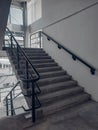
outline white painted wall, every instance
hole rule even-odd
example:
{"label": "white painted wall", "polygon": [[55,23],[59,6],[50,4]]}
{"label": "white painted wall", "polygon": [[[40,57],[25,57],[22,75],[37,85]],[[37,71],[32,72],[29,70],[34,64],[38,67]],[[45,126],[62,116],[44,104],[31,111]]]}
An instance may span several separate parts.
{"label": "white painted wall", "polygon": [[[98,2],[98,0],[71,0],[53,0],[45,1],[47,0],[42,0],[42,19],[31,25],[31,32],[38,30],[42,28],[43,30],[44,31],[63,45],[74,52],[74,53],[78,55],[85,60],[98,69],[98,20],[98,5],[97,5],[86,10],[70,18],[65,20],[61,20],[61,21],[55,24],[52,24],[55,22],[66,17],[71,14],[88,6],[94,3],[94,2]],[[64,51],[63,50],[59,50],[55,44],[51,43],[51,45],[44,37],[44,48],[59,64],[59,65],[63,67],[63,69],[67,70],[69,74],[73,76],[74,79],[78,81],[80,85],[84,87],[86,92],[90,93],[95,100],[98,101],[98,73],[94,76],[91,75],[88,68],[79,62],[77,60],[76,62],[72,60],[71,56]]]}
{"label": "white painted wall", "polygon": [[[98,69],[98,35],[97,37],[98,31],[98,5],[95,6],[70,18],[66,20],[61,21],[61,22],[54,25],[48,27],[44,29],[44,31],[58,41],[71,50],[76,54],[83,58],[86,62],[87,61]],[[64,69],[68,71],[68,73],[72,75],[74,79],[78,81],[81,86],[85,87],[85,90],[92,95],[94,99],[98,101],[98,76],[97,72],[95,76],[93,76],[89,73],[89,69],[85,66],[78,62],[78,61],[76,62],[72,60],[70,55],[63,51],[58,49],[54,44],[48,44],[45,40],[44,42],[44,48]]]}
{"label": "white painted wall", "polygon": [[[34,32],[43,28],[61,19],[66,17],[71,14],[88,6],[94,3],[94,2],[98,1],[98,0],[42,0],[42,17],[38,20],[36,22],[32,23],[31,27],[30,25],[31,32]],[[30,16],[30,13],[29,14]]]}

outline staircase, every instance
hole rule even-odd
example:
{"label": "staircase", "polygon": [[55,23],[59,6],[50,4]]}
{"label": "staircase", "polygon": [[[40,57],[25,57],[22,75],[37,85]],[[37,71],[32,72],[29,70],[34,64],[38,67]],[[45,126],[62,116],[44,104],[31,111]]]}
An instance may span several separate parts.
{"label": "staircase", "polygon": [[[42,117],[44,117],[57,112],[60,111],[77,106],[78,105],[88,102],[91,100],[91,96],[87,93],[85,92],[83,87],[79,86],[79,84],[64,70],[42,49],[26,48],[23,49],[25,53],[40,75],[40,79],[37,81],[37,85],[38,85],[42,93],[38,94],[38,98],[41,104],[41,107],[37,109],[36,114],[37,114],[37,118]],[[20,52],[19,54],[20,58],[20,63],[21,65],[19,69],[18,68],[17,60],[16,56],[11,53],[10,49],[7,49],[7,53],[14,70],[18,79],[21,80],[22,80],[21,87],[22,90],[25,98],[30,109],[31,107],[31,87],[26,88],[26,83],[21,79],[25,78],[25,62],[23,57]],[[35,73],[34,75],[32,71],[32,73],[35,78]],[[17,49],[14,49],[14,53],[16,50]],[[30,68],[29,69],[30,71]]]}

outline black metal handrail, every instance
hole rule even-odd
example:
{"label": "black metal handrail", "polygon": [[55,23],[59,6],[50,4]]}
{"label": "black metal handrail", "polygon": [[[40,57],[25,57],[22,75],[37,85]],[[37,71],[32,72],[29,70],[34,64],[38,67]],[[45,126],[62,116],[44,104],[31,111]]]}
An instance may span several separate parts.
{"label": "black metal handrail", "polygon": [[[36,99],[38,103],[39,102],[40,102],[38,98],[35,97],[37,97],[37,93],[35,91],[35,87],[39,87],[36,82],[40,79],[40,76],[38,72],[32,64],[28,57],[27,56],[25,52],[20,46],[15,38],[9,29],[10,28],[6,28],[10,35],[11,43],[11,45],[10,46],[12,55],[15,54],[15,49],[13,49],[16,48],[16,55],[18,67],[19,70],[21,66],[20,61],[20,57],[19,53],[23,55],[25,63],[26,74],[26,78],[22,79],[22,81],[27,83],[27,90],[30,86],[30,82],[32,86],[32,92],[30,96],[32,97],[32,109],[28,109],[27,111],[32,110],[32,121],[35,122],[35,117],[36,119],[35,114],[36,105],[35,107]],[[30,66],[31,68],[31,69],[33,72],[33,74],[31,73],[29,69]],[[36,77],[34,76],[33,78],[33,75],[35,72]],[[39,93],[41,92],[40,88],[37,89],[40,90]],[[39,108],[41,105],[42,104],[39,104]],[[28,96],[30,95],[25,95]],[[14,46],[14,48],[12,47]]]}
{"label": "black metal handrail", "polygon": [[[30,39],[31,37],[31,36],[36,34],[37,33],[41,34],[39,36],[41,37],[42,35],[46,36],[48,41],[50,41],[50,40],[54,42],[52,43],[54,43],[59,47],[57,48],[62,49],[68,53],[72,56],[73,60],[77,60],[84,64],[86,66],[90,69],[90,73],[93,75],[95,75],[96,68],[94,67],[84,60],[71,51],[64,46],[62,45],[50,36],[45,33],[46,32],[41,31],[37,32],[33,34],[31,34]],[[40,39],[41,39],[42,38],[40,38]]]}
{"label": "black metal handrail", "polygon": [[6,96],[7,98],[13,90],[18,86],[18,83],[19,85],[21,81],[19,80],[15,85]]}
{"label": "black metal handrail", "polygon": [[[18,87],[21,81],[19,80],[13,87],[4,99],[3,101],[5,102],[6,110],[6,115],[9,116],[9,113],[10,111],[12,116],[15,115],[15,111],[13,101],[15,99],[22,94],[21,92],[18,94],[16,94],[18,95],[13,97],[13,93],[17,87],[17,85]],[[9,106],[10,104],[10,108],[9,110]]]}
{"label": "black metal handrail", "polygon": [[85,61],[81,58],[68,49],[64,46],[62,45],[54,39],[48,35],[44,32],[42,32],[40,33],[46,36],[48,40],[52,40],[58,47],[60,49],[62,49],[68,53],[72,56],[73,60],[78,60],[79,61],[89,68],[92,75],[95,75],[95,71],[96,71],[95,67],[94,67],[87,62]]}
{"label": "black metal handrail", "polygon": [[[40,75],[39,74],[35,68],[32,64],[29,59],[26,55],[26,54],[23,49],[22,49],[13,35],[9,29],[9,28],[6,27],[6,28],[15,42],[16,42],[17,47],[21,50],[20,51],[23,55],[26,61],[30,64],[32,68],[35,72],[37,76],[38,77],[32,80],[36,81],[40,79]],[[11,47],[11,49],[12,49],[12,48]],[[18,60],[18,62],[19,62],[19,61]]]}

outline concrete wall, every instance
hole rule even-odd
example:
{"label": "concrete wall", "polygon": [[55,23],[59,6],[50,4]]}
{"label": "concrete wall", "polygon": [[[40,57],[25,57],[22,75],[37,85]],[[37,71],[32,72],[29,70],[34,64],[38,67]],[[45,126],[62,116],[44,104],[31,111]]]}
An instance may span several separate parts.
{"label": "concrete wall", "polygon": [[42,0],[30,0],[32,1],[28,1],[27,3],[27,7],[28,21],[28,25],[29,25],[40,19],[42,16],[42,11],[41,6],[42,8],[41,3]]}
{"label": "concrete wall", "polygon": [[1,50],[4,36],[5,29],[7,22],[9,10],[10,6],[11,0],[0,0],[0,48]]}
{"label": "concrete wall", "polygon": [[42,17],[38,20],[30,25],[30,31],[31,33],[46,27],[66,17],[71,14],[80,10],[92,4],[97,1],[98,1],[98,0],[85,0],[87,1],[83,0],[52,0],[46,1],[48,0],[42,0]]}
{"label": "concrete wall", "polygon": [[[76,54],[81,57],[92,65],[96,67],[97,70],[98,68],[98,35],[98,9],[98,5],[93,6],[85,10],[80,13],[73,16],[67,19],[65,18],[68,16],[82,9],[91,5],[95,2],[98,2],[98,0],[73,0],[53,0],[45,1],[47,0],[42,0],[42,19],[41,19],[35,23],[30,26],[31,32],[37,31],[37,30],[41,29],[51,36],[63,45],[74,52]],[[71,56],[62,50],[59,50],[55,44],[47,42],[46,38],[44,38],[44,48],[59,64],[59,65],[63,67],[63,69],[67,70],[69,74],[73,76],[74,79],[78,81],[81,86],[85,87],[85,89],[88,93],[92,94],[92,96],[97,102],[98,100],[98,73],[97,71],[95,76],[91,75],[88,68],[79,62],[77,60],[76,62],[72,60]]]}

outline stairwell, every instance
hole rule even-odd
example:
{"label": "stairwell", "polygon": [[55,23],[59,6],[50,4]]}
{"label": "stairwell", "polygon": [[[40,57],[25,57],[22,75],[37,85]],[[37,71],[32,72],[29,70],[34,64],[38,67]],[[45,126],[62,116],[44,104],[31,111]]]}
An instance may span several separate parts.
{"label": "stairwell", "polygon": [[[41,107],[37,109],[36,114],[37,114],[37,118],[42,117],[40,118],[45,117],[64,110],[68,110],[69,108],[73,108],[82,104],[92,101],[91,96],[87,93],[85,91],[83,87],[79,85],[77,81],[76,81],[64,70],[42,49],[26,48],[22,49],[24,50],[27,56],[30,60],[31,62],[39,73],[40,74],[40,78],[38,82],[37,83],[39,86],[41,90],[41,94],[38,95],[39,100],[41,104]],[[20,53],[20,63],[21,65],[19,69],[18,70],[17,60],[16,56],[11,53],[10,49],[7,49],[7,53],[14,70],[18,79],[21,80],[25,77],[25,63],[22,55]],[[31,95],[30,96],[26,96],[26,95],[31,94],[31,90],[30,86],[29,88],[26,88],[26,83],[23,81],[22,80],[21,87],[22,91],[25,98],[30,109],[31,107]],[[15,48],[14,53],[16,50]],[[34,77],[36,76],[34,75],[33,75]],[[30,68],[29,69],[30,71]]]}

